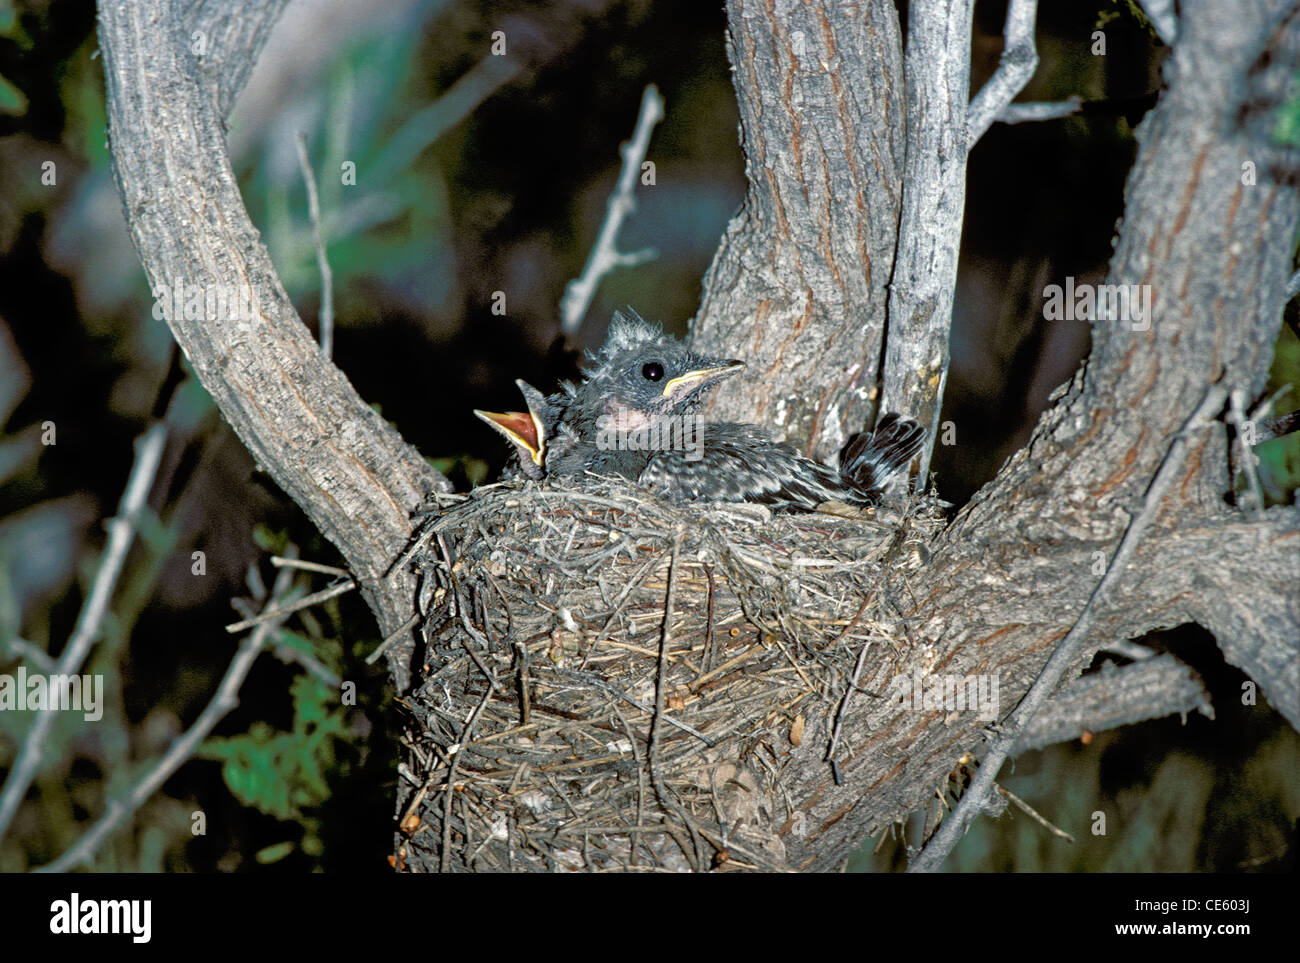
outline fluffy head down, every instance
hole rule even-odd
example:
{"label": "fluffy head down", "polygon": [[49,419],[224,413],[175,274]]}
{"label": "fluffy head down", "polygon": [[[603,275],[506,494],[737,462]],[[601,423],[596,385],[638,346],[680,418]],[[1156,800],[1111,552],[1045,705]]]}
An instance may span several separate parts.
{"label": "fluffy head down", "polygon": [[686,345],[644,320],[629,308],[627,313],[615,312],[605,342],[597,352],[591,354],[583,372],[585,381],[573,391],[576,420],[593,422],[602,417],[639,419],[687,412],[697,407],[707,389],[745,366],[738,360],[708,358],[689,350]]}

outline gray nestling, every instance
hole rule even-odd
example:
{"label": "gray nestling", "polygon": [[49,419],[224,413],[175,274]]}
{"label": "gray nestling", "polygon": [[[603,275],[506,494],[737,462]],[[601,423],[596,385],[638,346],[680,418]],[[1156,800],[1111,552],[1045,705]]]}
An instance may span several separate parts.
{"label": "gray nestling", "polygon": [[753,424],[703,423],[695,415],[706,392],[745,366],[740,360],[704,358],[630,311],[615,313],[604,345],[588,361],[581,381],[545,398],[524,381],[517,382],[530,409],[527,413],[477,414],[512,441],[520,461],[519,473],[527,477],[564,477],[586,472],[627,477],[657,494],[675,500],[705,500],[764,503],[776,510],[809,511],[831,500],[862,506],[876,505],[887,482],[920,450],[926,433],[915,422],[893,413],[883,415],[875,431],[856,434],[843,447],[838,470],[806,457]]}

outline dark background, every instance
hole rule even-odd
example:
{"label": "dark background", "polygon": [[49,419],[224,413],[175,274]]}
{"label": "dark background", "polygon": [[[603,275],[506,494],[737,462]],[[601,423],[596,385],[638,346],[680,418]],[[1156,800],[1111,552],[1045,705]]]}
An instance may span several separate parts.
{"label": "dark background", "polygon": [[[722,231],[746,191],[720,5],[681,0],[551,4],[334,1],[290,6],[230,124],[232,154],[247,205],[304,320],[315,328],[321,292],[293,135],[305,132],[319,183],[335,283],[335,360],[364,397],[463,488],[500,470],[506,447],[470,411],[516,406],[515,377],[550,389],[601,336],[611,311],[626,304],[682,334]],[[16,672],[15,637],[57,654],[72,630],[132,461],[132,441],[169,402],[173,427],[158,484],[89,669],[109,675],[110,710],[93,731],[57,725],[47,765],[0,849],[0,870],[20,870],[57,857],[208,702],[237,642],[223,630],[252,565],[270,582],[267,554],[294,543],[305,558],[336,564],[339,556],[253,462],[185,371],[152,300],[125,229],[109,166],[92,6],[80,1],[0,5],[0,672]],[[1051,390],[1069,378],[1088,349],[1087,324],[1042,320],[1046,284],[1102,280],[1135,151],[1133,129],[1156,98],[1165,50],[1126,1],[1042,5],[1037,32],[1041,65],[1023,100],[1056,100],[1078,93],[1089,105],[1079,117],[992,129],[972,152],[945,416],[960,441],[935,453],[940,495],[961,505],[1026,439]],[[1300,807],[1300,740],[1269,708],[1240,706],[1241,673],[1224,665],[1208,634],[1190,626],[1146,641],[1179,653],[1207,677],[1219,718],[1159,721],[1021,757],[1006,785],[1078,839],[1071,847],[1017,814],[978,824],[949,862],[959,869],[1235,871],[1286,866]],[[391,849],[393,774],[403,717],[380,672],[361,661],[379,640],[365,605],[347,595],[290,621],[295,638],[363,692],[360,707],[313,709],[299,664],[263,655],[218,733],[254,753],[257,788],[233,794],[218,760],[191,760],[99,853],[98,870],[384,869]],[[586,262],[646,83],[657,83],[668,109],[651,142],[657,185],[637,189],[639,207],[618,238],[621,249],[658,248],[658,259],[605,279],[577,339],[559,337],[558,300]],[[405,149],[412,124],[485,57],[496,29],[526,69],[430,144]],[[1260,447],[1269,498],[1290,501],[1300,459],[1294,437]],[[997,66],[1004,3],[977,4],[973,89]],[[1270,391],[1300,378],[1294,304],[1278,346]],[[24,713],[0,712],[0,772],[27,724]],[[900,841],[891,838],[856,868],[902,866]],[[1112,820],[1105,838],[1088,834],[1095,811]],[[356,164],[356,186],[339,184],[340,163]],[[191,813],[206,813],[207,835],[191,836]],[[206,553],[207,575],[191,574],[192,551]],[[506,292],[506,315],[491,313],[493,291]],[[1091,53],[1096,29],[1105,31],[1106,56]],[[285,805],[270,803],[270,787],[289,788]],[[56,426],[57,444],[40,444],[44,424]]]}

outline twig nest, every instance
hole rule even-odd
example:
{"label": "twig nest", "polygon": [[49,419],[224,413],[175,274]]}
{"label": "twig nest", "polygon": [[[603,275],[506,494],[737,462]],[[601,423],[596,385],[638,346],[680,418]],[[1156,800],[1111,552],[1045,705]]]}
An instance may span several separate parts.
{"label": "twig nest", "polygon": [[402,806],[407,858],[454,870],[673,868],[786,868],[780,831],[793,815],[779,788],[782,767],[793,752],[825,755],[837,707],[868,643],[859,687],[893,677],[909,656],[901,618],[907,577],[941,523],[937,510],[913,503],[900,510],[775,515],[756,505],[669,504],[617,479],[572,480],[487,486],[429,516],[413,560],[421,575],[422,652],[417,652],[418,683],[406,702],[419,728],[409,733],[408,783]]}

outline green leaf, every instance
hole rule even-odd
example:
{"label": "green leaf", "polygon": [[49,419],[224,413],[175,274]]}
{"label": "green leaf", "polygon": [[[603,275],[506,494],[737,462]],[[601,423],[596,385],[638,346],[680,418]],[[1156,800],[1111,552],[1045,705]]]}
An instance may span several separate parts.
{"label": "green leaf", "polygon": [[258,547],[269,553],[279,555],[287,548],[289,538],[286,529],[273,529],[263,523],[259,523],[253,527],[253,538]]}
{"label": "green leaf", "polygon": [[1283,103],[1278,112],[1274,129],[1274,138],[1278,143],[1292,147],[1300,146],[1300,92]]}
{"label": "green leaf", "polygon": [[28,101],[24,94],[15,86],[0,75],[0,113],[16,115],[20,115],[26,112]]}
{"label": "green leaf", "polygon": [[277,642],[285,647],[304,654],[315,655],[315,646],[312,640],[296,632],[286,629],[279,629],[276,634]]}
{"label": "green leaf", "polygon": [[254,855],[257,863],[265,865],[277,862],[288,856],[294,850],[294,843],[290,841],[284,841],[263,848]]}
{"label": "green leaf", "polygon": [[302,673],[290,684],[294,713],[293,731],[278,732],[264,722],[254,723],[247,733],[232,737],[210,739],[200,748],[199,757],[220,760],[223,764],[223,778],[231,792],[243,803],[280,819],[300,818],[303,809],[320,805],[330,796],[326,773],[334,763],[333,740],[345,734],[343,714],[336,704],[336,693],[313,676]]}

